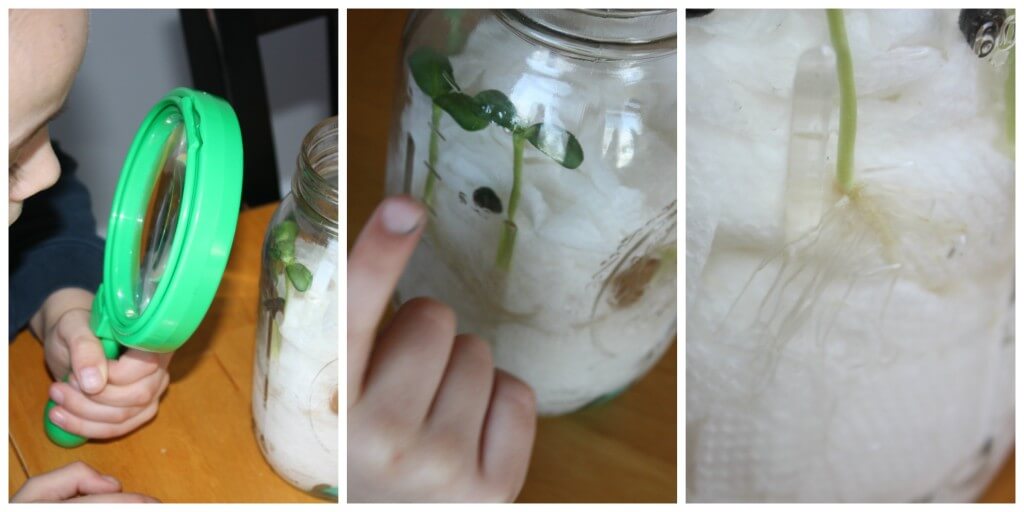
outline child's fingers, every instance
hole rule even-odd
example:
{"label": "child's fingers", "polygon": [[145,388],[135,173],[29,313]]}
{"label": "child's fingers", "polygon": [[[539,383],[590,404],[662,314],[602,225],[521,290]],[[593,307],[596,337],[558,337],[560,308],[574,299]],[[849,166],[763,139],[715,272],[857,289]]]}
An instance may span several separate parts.
{"label": "child's fingers", "polygon": [[114,478],[102,475],[96,470],[84,463],[79,461],[49,472],[30,478],[11,501],[60,501],[82,494],[109,493],[115,493],[121,490],[120,483]]}
{"label": "child's fingers", "polygon": [[[85,397],[89,400],[97,403],[115,407],[123,407],[144,406],[158,398],[166,390],[169,383],[169,374],[165,372],[155,372],[144,377],[140,380],[127,385],[119,385],[109,384],[99,393]],[[72,376],[66,384],[58,383],[54,385],[63,390],[60,386],[67,386],[75,390],[80,389],[77,380]]]}
{"label": "child's fingers", "polygon": [[61,406],[53,407],[49,413],[49,417],[53,422],[69,432],[91,439],[106,439],[120,436],[135,430],[155,417],[157,410],[157,404],[153,403],[143,409],[136,415],[122,422],[112,423],[87,420],[70,413]]}
{"label": "child's fingers", "polygon": [[82,503],[160,503],[160,501],[151,497],[134,493],[118,493],[114,494],[103,494],[83,496],[65,501],[65,502]]}
{"label": "child's fingers", "polygon": [[459,335],[455,339],[448,365],[427,420],[429,431],[456,433],[468,442],[468,449],[478,454],[481,430],[487,411],[494,379],[494,366],[490,348],[484,340],[472,335]]}
{"label": "child's fingers", "polygon": [[109,423],[120,423],[138,414],[148,403],[133,406],[119,407],[99,403],[65,383],[54,383],[50,389],[50,398],[56,403],[71,414],[87,420]]}
{"label": "child's fingers", "polygon": [[485,480],[499,485],[508,492],[507,501],[512,501],[518,494],[522,487],[528,467],[531,454],[536,425],[536,404],[533,391],[522,381],[501,370],[497,369],[490,407],[485,423],[482,441],[482,472]]}
{"label": "child's fingers", "polygon": [[97,476],[80,481],[78,487],[80,494],[89,495],[112,493],[118,493],[121,489],[121,485],[118,480],[111,476],[105,475],[101,475],[97,473]]}
{"label": "child's fingers", "polygon": [[116,385],[130,385],[156,373],[166,366],[165,361],[170,359],[172,353],[162,354],[148,352],[132,349],[128,349],[119,358],[108,362],[108,383]]}
{"label": "child's fingers", "polygon": [[393,197],[384,200],[363,229],[350,252],[348,259],[347,290],[348,294],[347,331],[348,357],[348,405],[352,405],[359,397],[376,329],[398,280],[419,239],[418,235],[425,218],[425,209],[409,197]]}
{"label": "child's fingers", "polygon": [[447,306],[431,299],[418,298],[405,303],[397,312],[377,341],[367,374],[364,395],[358,400],[366,404],[368,415],[401,420],[408,428],[418,428],[426,416],[436,393],[448,362],[455,334],[455,313]]}

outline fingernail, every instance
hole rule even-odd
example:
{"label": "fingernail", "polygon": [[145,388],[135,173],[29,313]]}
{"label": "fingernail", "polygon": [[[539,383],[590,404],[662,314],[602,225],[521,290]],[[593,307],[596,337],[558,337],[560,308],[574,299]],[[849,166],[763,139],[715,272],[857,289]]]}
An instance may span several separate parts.
{"label": "fingernail", "polygon": [[66,417],[61,410],[55,408],[51,410],[51,419],[56,423],[60,425],[64,425],[66,421]]}
{"label": "fingernail", "polygon": [[120,485],[120,483],[117,479],[112,476],[107,475],[103,475],[102,478],[115,485]]}
{"label": "fingernail", "polygon": [[64,399],[64,394],[55,386],[50,387],[50,397],[54,402],[58,404],[62,404]]}
{"label": "fingernail", "polygon": [[397,235],[405,235],[415,231],[418,227],[423,217],[423,209],[419,207],[409,200],[405,200],[394,198],[385,200],[383,205],[382,216],[382,220],[386,229],[390,232]]}
{"label": "fingernail", "polygon": [[102,386],[101,376],[100,373],[96,367],[89,367],[82,370],[80,376],[81,384],[85,391],[90,393],[99,391]]}

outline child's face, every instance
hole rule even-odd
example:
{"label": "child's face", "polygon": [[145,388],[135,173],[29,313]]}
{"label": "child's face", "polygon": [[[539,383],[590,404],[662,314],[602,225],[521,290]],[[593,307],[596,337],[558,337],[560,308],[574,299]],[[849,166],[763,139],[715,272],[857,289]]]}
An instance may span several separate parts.
{"label": "child's face", "polygon": [[64,103],[84,53],[88,28],[88,17],[84,10],[11,10],[9,20],[9,201],[10,224],[20,215],[23,200],[53,185],[59,176],[59,164],[51,146],[48,130],[48,122]]}

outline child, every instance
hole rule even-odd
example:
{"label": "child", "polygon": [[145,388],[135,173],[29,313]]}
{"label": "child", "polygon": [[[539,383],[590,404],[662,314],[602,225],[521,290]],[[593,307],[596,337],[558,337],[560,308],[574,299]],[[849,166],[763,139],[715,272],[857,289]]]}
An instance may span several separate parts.
{"label": "child", "polygon": [[[135,430],[155,416],[160,396],[168,385],[170,354],[158,355],[129,350],[117,361],[106,362],[101,346],[88,325],[94,290],[98,282],[103,246],[95,234],[86,191],[70,176],[63,176],[46,126],[65,100],[83,56],[88,28],[86,12],[59,10],[29,11],[11,10],[9,18],[9,201],[11,252],[10,338],[26,325],[44,344],[46,363],[57,382],[50,386],[50,397],[59,405],[51,410],[50,419],[68,431],[95,439],[113,438]],[[143,502],[156,500],[141,495],[121,493],[118,481],[79,462],[30,479],[11,501],[118,501]],[[24,207],[25,217],[15,226],[27,199],[39,195]],[[69,381],[60,382],[70,372]]]}
{"label": "child", "polygon": [[367,223],[350,253],[348,263],[348,489],[350,501],[422,502],[427,501],[513,501],[521,490],[528,467],[536,420],[534,393],[525,383],[500,370],[495,370],[488,344],[473,335],[455,335],[456,318],[450,307],[430,299],[413,299],[404,304],[378,334],[376,329],[398,279],[417,243],[425,221],[424,208],[407,197],[387,198]]}

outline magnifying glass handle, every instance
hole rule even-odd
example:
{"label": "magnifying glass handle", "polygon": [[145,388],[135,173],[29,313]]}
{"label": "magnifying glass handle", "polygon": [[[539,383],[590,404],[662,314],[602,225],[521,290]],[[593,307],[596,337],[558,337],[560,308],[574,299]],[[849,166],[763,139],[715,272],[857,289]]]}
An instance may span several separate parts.
{"label": "magnifying glass handle", "polygon": [[[49,417],[49,411],[57,404],[49,399],[44,411],[44,429],[47,435],[52,442],[57,445],[66,448],[73,448],[83,445],[87,440],[85,437],[71,433],[58,426],[51,421]],[[100,340],[104,349],[104,353],[108,359],[117,359],[121,352],[121,345],[113,340],[101,338]],[[68,380],[69,375],[64,380]]]}

